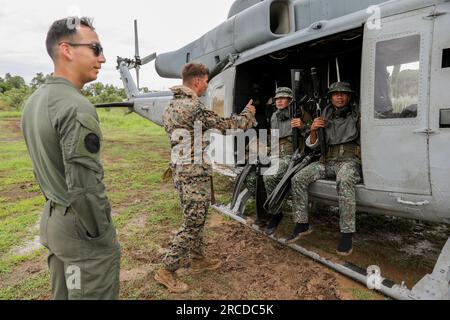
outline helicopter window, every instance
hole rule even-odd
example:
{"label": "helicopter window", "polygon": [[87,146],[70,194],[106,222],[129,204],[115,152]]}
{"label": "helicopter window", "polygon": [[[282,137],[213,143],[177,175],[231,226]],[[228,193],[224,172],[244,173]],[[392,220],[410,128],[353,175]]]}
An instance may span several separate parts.
{"label": "helicopter window", "polygon": [[271,4],[270,11],[270,24],[271,32],[275,34],[288,34],[290,31],[290,26],[289,7],[287,3],[276,1]]}
{"label": "helicopter window", "polygon": [[225,89],[225,85],[221,85],[214,89],[212,96],[213,100],[212,105],[212,110],[217,114],[223,117],[224,115],[224,109]]}
{"label": "helicopter window", "polygon": [[376,51],[375,86],[375,118],[379,119],[394,118],[413,118],[417,116],[419,85],[420,57],[420,35],[414,35],[396,39],[377,42]]}
{"label": "helicopter window", "polygon": [[450,68],[450,48],[445,48],[447,49],[443,49],[442,67],[443,68]]}

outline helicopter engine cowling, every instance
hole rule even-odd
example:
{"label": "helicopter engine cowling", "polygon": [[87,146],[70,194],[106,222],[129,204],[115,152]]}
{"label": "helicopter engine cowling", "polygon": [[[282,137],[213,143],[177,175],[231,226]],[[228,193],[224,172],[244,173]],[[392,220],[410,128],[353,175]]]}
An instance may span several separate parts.
{"label": "helicopter engine cowling", "polygon": [[247,8],[236,14],[200,38],[190,43],[184,47],[178,50],[158,55],[155,63],[157,72],[161,77],[170,78],[181,78],[181,70],[184,64],[190,62],[200,62],[205,64],[211,70],[222,61],[230,54],[236,54],[278,38],[283,37],[291,33],[295,32],[295,18],[294,1],[288,0],[267,0],[255,4]]}

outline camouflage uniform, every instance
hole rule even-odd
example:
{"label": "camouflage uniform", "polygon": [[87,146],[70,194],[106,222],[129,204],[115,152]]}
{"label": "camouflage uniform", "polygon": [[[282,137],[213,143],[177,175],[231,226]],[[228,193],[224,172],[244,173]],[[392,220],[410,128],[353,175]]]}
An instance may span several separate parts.
{"label": "camouflage uniform", "polygon": [[[289,107],[274,112],[271,118],[271,129],[278,129],[280,134],[279,147],[278,169],[273,175],[264,175],[263,178],[264,184],[266,188],[267,195],[270,195],[284,176],[289,166],[293,154],[292,141],[292,134],[291,119]],[[256,193],[256,171],[254,168],[249,174],[245,182],[246,187],[254,196]],[[291,89],[286,87],[279,87],[276,92],[275,99],[284,97],[292,99],[293,97]],[[305,113],[304,118],[301,120],[305,123],[305,127],[301,131],[302,137],[307,132],[312,120],[309,114]],[[304,137],[300,139],[300,149],[304,149]]]}
{"label": "camouflage uniform", "polygon": [[[342,233],[352,233],[356,232],[355,221],[356,204],[355,197],[355,186],[361,179],[361,165],[359,153],[359,114],[356,108],[349,105],[339,110],[330,105],[324,109],[323,115],[327,122],[325,129],[325,135],[328,147],[327,155],[323,157],[317,162],[311,164],[296,174],[292,179],[292,184],[293,200],[295,209],[294,216],[295,223],[308,223],[308,189],[310,184],[320,179],[329,178],[336,178],[336,183],[339,200],[340,224],[340,229]],[[345,87],[330,87],[329,94],[336,91],[345,92],[350,92],[349,85],[345,83]],[[318,139],[315,144],[310,144],[310,137],[306,141],[307,146],[314,149],[319,147]]]}
{"label": "camouflage uniform", "polygon": [[[246,107],[240,115],[229,118],[222,118],[210,110],[206,109],[193,90],[185,86],[176,86],[171,89],[174,95],[173,99],[163,115],[164,127],[169,136],[172,149],[184,145],[191,153],[182,160],[188,160],[187,163],[174,163],[172,158],[171,168],[172,168],[174,184],[180,195],[181,206],[183,214],[183,224],[172,240],[168,252],[163,261],[166,270],[174,271],[178,269],[181,259],[190,254],[196,257],[204,257],[203,231],[211,197],[211,165],[203,161],[197,164],[193,161],[199,154],[194,145],[194,131],[195,123],[199,124],[202,132],[211,129],[217,129],[224,133],[228,129],[248,129],[253,127],[257,124],[254,116]],[[174,133],[177,129],[187,130],[191,138],[190,146],[182,143]],[[203,141],[201,152],[207,147],[208,141]]]}
{"label": "camouflage uniform", "polygon": [[355,221],[356,204],[355,197],[355,185],[361,180],[360,171],[360,162],[355,159],[348,159],[336,157],[325,161],[319,161],[311,164],[295,175],[292,179],[292,186],[294,209],[294,221],[297,223],[308,223],[308,188],[310,184],[320,179],[329,178],[336,178],[337,189],[339,200],[340,222],[340,229],[342,233],[352,233],[356,232]]}

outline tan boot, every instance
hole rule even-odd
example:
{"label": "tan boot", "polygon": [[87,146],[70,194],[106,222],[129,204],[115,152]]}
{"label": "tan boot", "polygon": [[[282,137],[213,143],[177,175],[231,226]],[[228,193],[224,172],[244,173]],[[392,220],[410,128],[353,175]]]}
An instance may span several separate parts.
{"label": "tan boot", "polygon": [[155,274],[154,279],[159,283],[165,286],[170,292],[175,293],[184,293],[188,291],[189,291],[189,286],[185,283],[181,281],[175,273],[170,271],[163,268],[160,268]]}
{"label": "tan boot", "polygon": [[211,259],[204,257],[200,258],[193,258],[191,261],[191,273],[193,274],[197,274],[206,271],[211,270],[215,270],[221,267],[223,265],[222,264],[221,260],[217,259]]}

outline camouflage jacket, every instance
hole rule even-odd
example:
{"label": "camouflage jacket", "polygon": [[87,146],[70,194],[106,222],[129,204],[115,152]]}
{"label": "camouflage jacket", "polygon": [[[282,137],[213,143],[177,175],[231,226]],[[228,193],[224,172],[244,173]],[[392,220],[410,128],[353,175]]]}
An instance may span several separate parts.
{"label": "camouflage jacket", "polygon": [[211,164],[203,158],[203,153],[205,149],[209,144],[209,139],[204,139],[204,133],[211,129],[217,129],[224,135],[227,129],[241,129],[245,130],[254,127],[257,123],[254,115],[245,108],[240,115],[235,115],[229,118],[225,118],[221,117],[212,111],[207,109],[199,99],[195,92],[189,88],[181,85],[170,88],[174,96],[172,101],[163,114],[163,123],[170,140],[172,150],[171,165],[176,173],[187,173],[194,176],[199,175],[209,175],[211,170]]}

